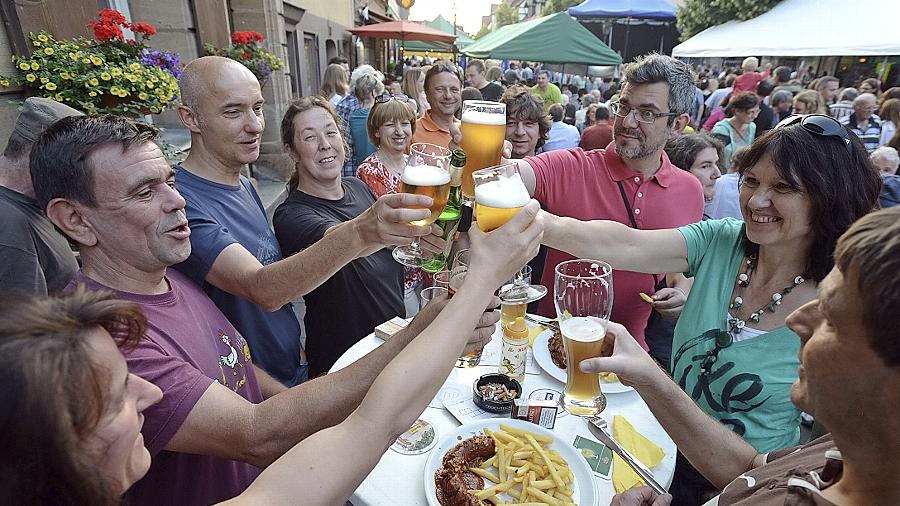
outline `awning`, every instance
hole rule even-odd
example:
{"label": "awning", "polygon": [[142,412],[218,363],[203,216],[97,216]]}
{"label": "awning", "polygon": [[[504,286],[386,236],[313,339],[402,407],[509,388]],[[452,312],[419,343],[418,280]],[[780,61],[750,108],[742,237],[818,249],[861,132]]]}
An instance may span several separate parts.
{"label": "awning", "polygon": [[585,0],[584,2],[567,10],[568,14],[579,18],[584,17],[625,18],[627,17],[655,19],[673,19],[677,16],[675,6],[664,0]]}
{"label": "awning", "polygon": [[[415,52],[435,52],[448,51],[449,49],[446,44],[442,44],[438,43],[413,41],[404,45],[406,53]],[[430,27],[453,35],[454,28],[452,23],[448,21],[439,14],[434,20],[424,23]],[[459,28],[457,28],[455,45],[461,49],[476,42]]]}
{"label": "awning", "polygon": [[858,0],[848,3],[844,0],[784,0],[768,12],[747,21],[732,21],[709,28],[673,48],[673,57],[738,57],[751,56],[881,56],[900,55],[900,30],[897,25],[900,14],[900,2],[879,0]]}
{"label": "awning", "polygon": [[361,37],[379,38],[401,40],[436,41],[436,42],[453,43],[456,37],[453,35],[427,26],[420,23],[405,21],[391,21],[389,22],[379,23],[348,29],[349,32]]}
{"label": "awning", "polygon": [[621,57],[564,11],[555,14],[505,26],[489,34],[462,50],[463,54],[477,58],[512,59],[551,63],[566,63],[590,65],[617,65],[622,63]]}

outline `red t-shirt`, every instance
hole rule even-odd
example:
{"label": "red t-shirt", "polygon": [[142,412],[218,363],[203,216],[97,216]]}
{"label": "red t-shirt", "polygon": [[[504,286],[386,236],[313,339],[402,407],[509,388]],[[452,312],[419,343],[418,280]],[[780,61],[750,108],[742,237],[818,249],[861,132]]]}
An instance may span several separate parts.
{"label": "red t-shirt", "polygon": [[764,79],[764,74],[757,72],[746,72],[735,79],[732,90],[732,96],[742,92],[755,92],[758,84]]}
{"label": "red t-shirt", "polygon": [[603,149],[613,141],[613,131],[612,126],[604,123],[599,123],[587,127],[582,133],[579,145],[584,150]]}
{"label": "red t-shirt", "polygon": [[[534,196],[546,210],[557,215],[571,217],[581,220],[611,220],[631,226],[629,216],[617,184],[621,180],[632,207],[636,223],[640,229],[661,229],[674,228],[697,222],[702,218],[704,200],[701,185],[695,176],[672,165],[664,151],[661,155],[662,165],[655,175],[644,181],[641,174],[629,169],[615,151],[614,143],[610,143],[606,148],[587,152],[579,148],[547,152],[525,160],[533,167],[536,179]],[[652,307],[640,298],[639,292],[651,294],[655,291],[653,275],[616,270],[613,275],[614,303],[611,319],[624,325],[646,350],[644,331]],[[574,257],[550,248],[547,255],[541,282],[552,290],[556,264]],[[538,312],[546,316],[555,316],[552,295],[540,300]]]}

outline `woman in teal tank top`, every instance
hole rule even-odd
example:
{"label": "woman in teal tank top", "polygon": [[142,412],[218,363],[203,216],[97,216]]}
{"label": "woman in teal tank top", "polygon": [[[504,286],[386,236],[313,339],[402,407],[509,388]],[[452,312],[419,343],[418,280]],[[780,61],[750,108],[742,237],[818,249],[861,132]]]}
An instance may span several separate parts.
{"label": "woman in teal tank top", "polygon": [[724,423],[761,452],[798,444],[800,413],[790,402],[789,389],[797,376],[799,337],[784,326],[784,318],[795,309],[815,298],[816,285],[833,267],[832,255],[837,239],[855,220],[875,208],[881,181],[857,138],[829,116],[812,115],[791,117],[753,143],[737,168],[741,176],[739,201],[744,220],[710,220],[671,230],[636,230],[616,222],[602,221],[585,222],[546,215],[544,243],[578,257],[608,261],[614,268],[647,273],[683,273],[695,280],[675,330],[670,368],[674,378],[705,412]]}

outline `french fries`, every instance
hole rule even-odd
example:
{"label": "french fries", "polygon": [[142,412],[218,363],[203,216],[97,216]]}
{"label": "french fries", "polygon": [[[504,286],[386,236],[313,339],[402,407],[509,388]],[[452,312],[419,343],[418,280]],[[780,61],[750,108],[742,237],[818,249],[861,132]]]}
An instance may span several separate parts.
{"label": "french fries", "polygon": [[[478,467],[469,468],[473,473],[489,481],[492,485],[482,490],[469,490],[470,494],[491,504],[530,506],[574,506],[574,475],[563,457],[549,446],[553,441],[552,437],[501,424],[499,430],[484,429],[484,433],[495,440],[495,455],[489,458]],[[514,502],[505,502],[498,496],[503,492]]]}

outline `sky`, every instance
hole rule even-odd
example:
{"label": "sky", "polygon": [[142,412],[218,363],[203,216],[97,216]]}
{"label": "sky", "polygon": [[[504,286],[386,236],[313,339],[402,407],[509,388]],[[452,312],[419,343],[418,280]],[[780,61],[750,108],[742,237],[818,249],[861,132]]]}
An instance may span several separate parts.
{"label": "sky", "polygon": [[499,0],[417,0],[410,11],[410,20],[419,21],[429,21],[435,18],[438,14],[442,14],[448,21],[453,22],[453,10],[455,5],[456,10],[457,24],[472,35],[478,32],[481,27],[481,17],[490,14],[490,4],[500,4]]}

